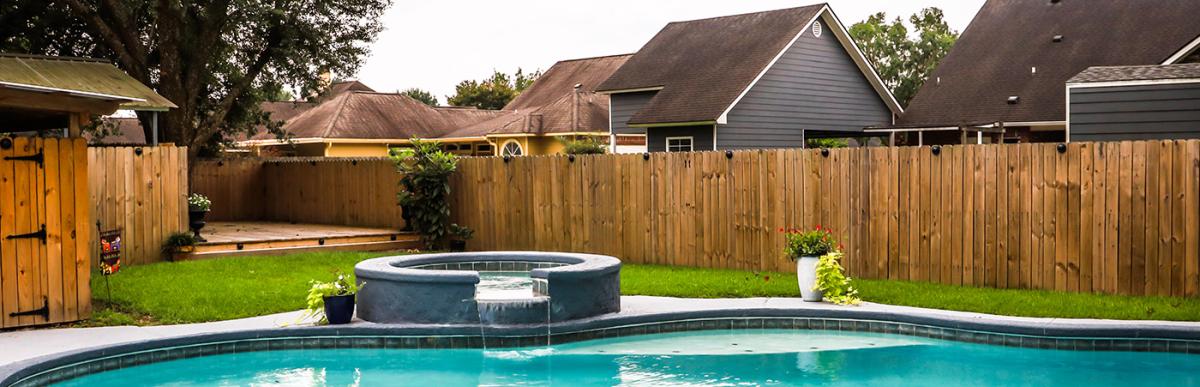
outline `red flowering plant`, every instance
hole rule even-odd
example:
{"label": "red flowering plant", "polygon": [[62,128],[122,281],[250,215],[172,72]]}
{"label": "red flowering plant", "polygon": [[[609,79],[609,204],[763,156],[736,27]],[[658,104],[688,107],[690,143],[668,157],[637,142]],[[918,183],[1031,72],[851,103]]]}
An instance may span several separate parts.
{"label": "red flowering plant", "polygon": [[786,229],[780,228],[779,232],[786,232],[784,253],[791,260],[797,260],[801,257],[820,257],[832,252],[837,251],[835,248],[836,241],[832,234],[827,230],[818,225],[815,229],[806,231],[794,229]]}

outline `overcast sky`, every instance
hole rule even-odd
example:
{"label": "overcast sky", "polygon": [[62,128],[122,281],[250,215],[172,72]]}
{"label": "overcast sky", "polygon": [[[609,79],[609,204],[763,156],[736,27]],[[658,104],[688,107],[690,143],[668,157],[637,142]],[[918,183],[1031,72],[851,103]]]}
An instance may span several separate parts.
{"label": "overcast sky", "polygon": [[[546,0],[488,0],[428,1],[397,0],[383,18],[384,30],[374,44],[370,57],[355,77],[379,91],[393,91],[414,87],[432,91],[443,104],[446,96],[453,93],[454,85],[465,79],[480,79],[489,76],[494,69],[510,73],[521,67],[527,71],[548,68],[559,60],[635,52],[668,22],[801,6],[813,3],[779,0],[623,0],[582,1]],[[923,8],[933,6],[943,10],[951,27],[961,32],[985,0],[829,0],[833,11],[848,26],[882,10],[891,18],[910,15]]]}

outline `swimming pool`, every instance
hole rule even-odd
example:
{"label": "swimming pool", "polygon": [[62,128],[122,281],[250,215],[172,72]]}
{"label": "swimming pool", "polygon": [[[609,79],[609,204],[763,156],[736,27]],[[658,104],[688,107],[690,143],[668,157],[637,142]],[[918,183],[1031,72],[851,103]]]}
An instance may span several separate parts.
{"label": "swimming pool", "polygon": [[1070,351],[1004,347],[889,334],[856,332],[761,329],[685,332],[642,335],[518,349],[324,349],[247,352],[198,357],[149,364],[94,374],[60,383],[65,386],[111,386],[136,384],[153,385],[416,385],[457,386],[464,385],[567,385],[571,386],[644,385],[727,385],[750,384],[800,385],[1064,385],[1115,386],[1200,384],[1200,356],[1176,353]]}

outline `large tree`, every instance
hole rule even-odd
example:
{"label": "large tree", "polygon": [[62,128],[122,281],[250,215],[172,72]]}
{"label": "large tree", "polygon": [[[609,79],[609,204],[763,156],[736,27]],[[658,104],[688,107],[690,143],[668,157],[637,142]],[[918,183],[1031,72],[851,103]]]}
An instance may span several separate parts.
{"label": "large tree", "polygon": [[[0,7],[0,51],[15,51],[39,54],[108,58],[133,77],[150,86],[178,106],[160,118],[160,139],[188,147],[192,158],[204,149],[271,121],[259,108],[260,102],[275,97],[284,86],[296,88],[304,96],[321,90],[321,73],[351,74],[356,71],[381,28],[379,18],[392,0],[6,0]],[[143,124],[150,117],[142,114]]]}
{"label": "large tree", "polygon": [[954,44],[958,37],[958,32],[951,29],[944,20],[943,12],[937,8],[926,8],[909,17],[908,21],[916,35],[910,34],[908,26],[898,17],[889,23],[886,14],[881,12],[870,16],[867,20],[854,24],[849,31],[865,55],[874,65],[881,78],[889,87],[900,104],[906,106],[929,75]]}
{"label": "large tree", "polygon": [[430,106],[438,106],[438,100],[436,96],[430,92],[419,88],[410,88],[400,92],[400,93]]}
{"label": "large tree", "polygon": [[530,74],[526,74],[519,68],[512,76],[496,70],[491,77],[483,80],[465,80],[456,85],[455,95],[447,96],[447,103],[454,106],[472,106],[480,109],[499,110],[532,84],[541,74],[540,70]]}

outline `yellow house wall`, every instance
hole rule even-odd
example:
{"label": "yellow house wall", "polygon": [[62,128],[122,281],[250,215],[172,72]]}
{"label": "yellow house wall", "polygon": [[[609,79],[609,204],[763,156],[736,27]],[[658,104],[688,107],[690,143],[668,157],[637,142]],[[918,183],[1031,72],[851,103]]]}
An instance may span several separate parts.
{"label": "yellow house wall", "polygon": [[387,144],[379,143],[332,143],[326,150],[324,156],[329,157],[384,157],[388,156],[388,148]]}

